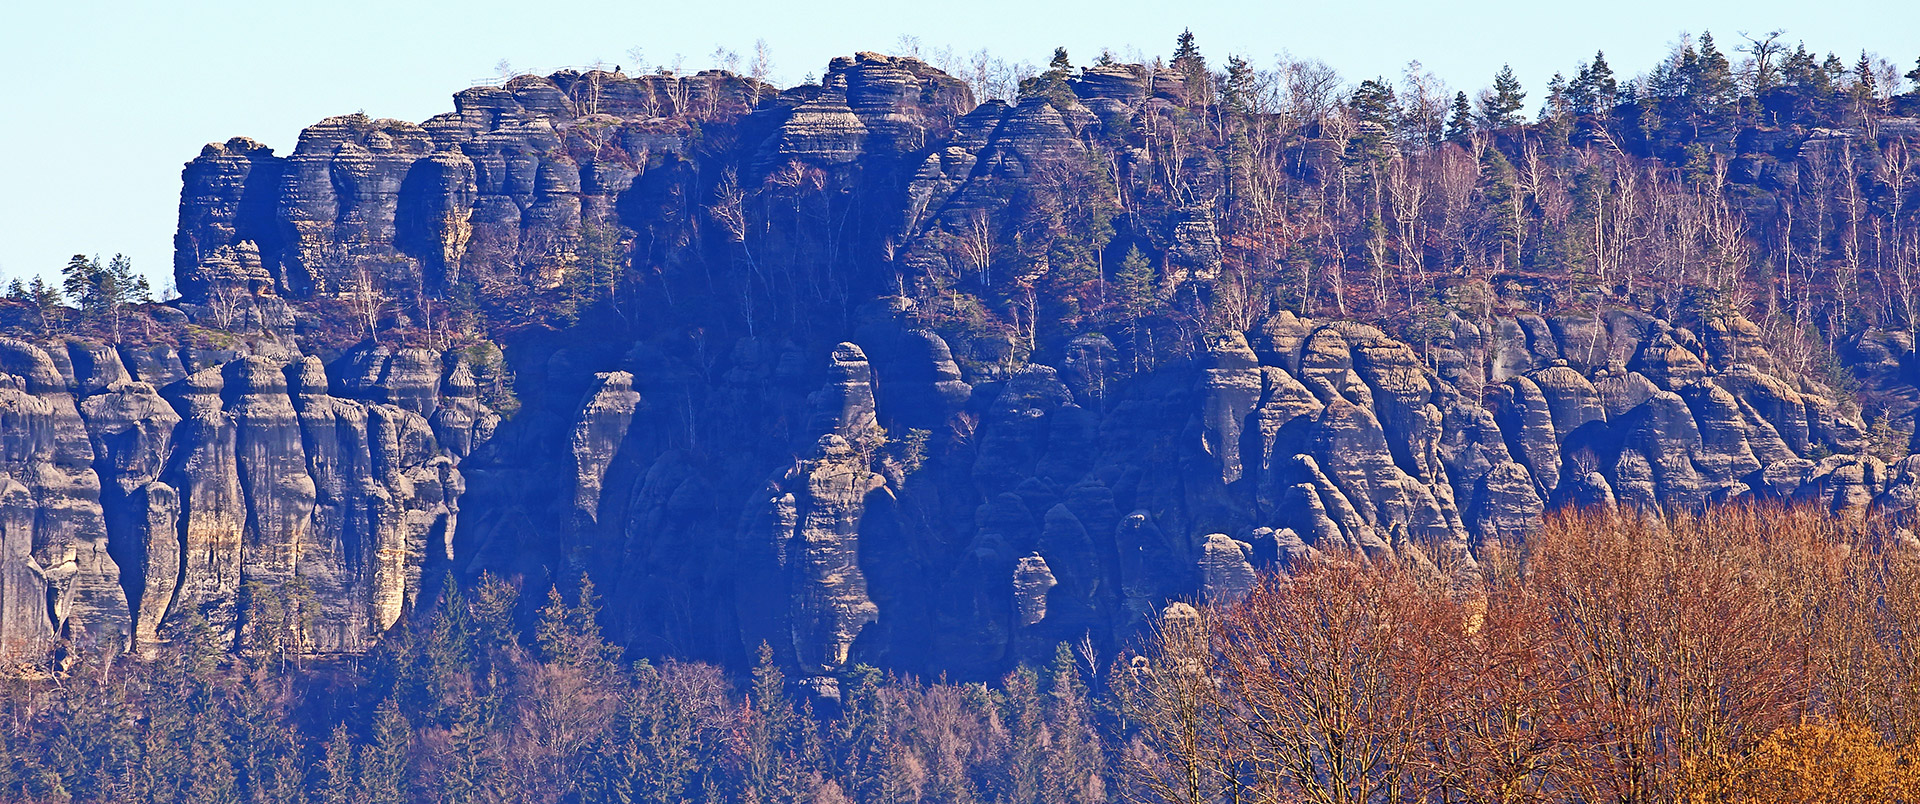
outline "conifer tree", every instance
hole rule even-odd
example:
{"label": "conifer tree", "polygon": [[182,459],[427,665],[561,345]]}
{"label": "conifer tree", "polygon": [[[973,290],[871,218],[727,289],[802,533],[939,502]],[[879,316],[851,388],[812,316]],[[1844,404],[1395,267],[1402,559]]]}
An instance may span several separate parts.
{"label": "conifer tree", "polygon": [[1510,66],[1504,67],[1495,77],[1492,90],[1483,95],[1481,102],[1481,117],[1487,128],[1502,129],[1519,125],[1525,121],[1519,114],[1523,107],[1526,94]]}
{"label": "conifer tree", "polygon": [[1174,69],[1185,73],[1195,70],[1204,73],[1206,68],[1205,61],[1197,46],[1195,38],[1190,29],[1183,29],[1176,39],[1176,49],[1170,62],[1170,66]]}
{"label": "conifer tree", "polygon": [[1603,51],[1596,51],[1595,58],[1587,70],[1588,81],[1593,105],[1587,112],[1603,117],[1611,114],[1616,99],[1619,93],[1619,87],[1612,71],[1605,58]]}
{"label": "conifer tree", "polygon": [[479,704],[470,696],[462,696],[452,706],[451,721],[442,763],[439,787],[441,800],[445,804],[474,804],[488,799],[486,795],[490,787],[491,763],[487,748],[487,731]]}
{"label": "conifer tree", "polygon": [[1048,732],[1040,697],[1038,676],[1031,667],[1021,665],[1002,679],[1000,698],[1002,721],[1008,727],[1010,744],[1005,762],[1004,788],[998,799],[1011,804],[1035,804],[1041,797],[1046,748],[1053,738]]}
{"label": "conifer tree", "polygon": [[597,621],[599,609],[595,588],[589,576],[583,573],[579,585],[579,597],[574,605],[568,606],[556,588],[550,587],[548,602],[541,610],[535,636],[543,657],[549,664],[578,668],[589,673],[598,673],[611,669],[612,660],[619,655],[620,649],[604,640]]}
{"label": "conifer tree", "polygon": [[1464,143],[1470,139],[1475,127],[1472,109],[1468,96],[1463,90],[1455,94],[1446,128],[1445,137],[1448,142]]}
{"label": "conifer tree", "polygon": [[762,801],[785,801],[794,788],[792,745],[795,715],[787,695],[784,675],[775,661],[772,647],[763,641],[759,649],[757,662],[753,673],[749,700],[750,716],[745,728],[746,786]]}
{"label": "conifer tree", "polygon": [[353,751],[353,742],[346,726],[342,723],[336,725],[322,750],[322,757],[319,772],[319,789],[315,804],[353,804],[359,797],[358,781],[359,772]]}
{"label": "conifer tree", "polygon": [[150,287],[146,279],[133,271],[131,260],[118,253],[104,267],[97,257],[91,258],[76,253],[62,270],[63,279],[62,288],[84,316],[107,323],[115,341],[119,341],[122,316],[126,306],[150,302]]}
{"label": "conifer tree", "polygon": [[1853,98],[1857,107],[1864,111],[1868,111],[1877,108],[1877,90],[1872,62],[1868,54],[1863,49],[1854,69]]}
{"label": "conifer tree", "polygon": [[238,770],[235,765],[231,739],[226,730],[226,720],[217,703],[208,696],[201,696],[202,707],[191,719],[187,750],[186,785],[182,798],[197,804],[239,804],[241,796]]}
{"label": "conifer tree", "polygon": [[1223,84],[1226,105],[1233,111],[1243,113],[1254,112],[1257,100],[1259,77],[1249,62],[1237,55],[1230,55],[1227,60],[1226,75]]}
{"label": "conifer tree", "polygon": [[1154,267],[1135,245],[1129,248],[1115,277],[1114,284],[1125,316],[1129,319],[1137,319],[1151,308],[1155,298],[1154,286],[1155,282]]}
{"label": "conifer tree", "polygon": [[1089,704],[1087,687],[1080,674],[1078,663],[1071,647],[1064,642],[1057,645],[1050,674],[1046,717],[1051,739],[1043,774],[1043,788],[1046,801],[1062,804],[1100,804],[1105,801],[1102,764],[1098,735],[1092,731],[1093,713]]}
{"label": "conifer tree", "polygon": [[412,740],[412,729],[395,698],[389,697],[381,702],[376,710],[373,723],[373,742],[363,747],[359,763],[361,785],[365,804],[406,804],[410,801],[408,789],[408,769]]}
{"label": "conifer tree", "polygon": [[42,334],[49,335],[57,333],[64,317],[65,308],[62,304],[61,291],[36,275],[27,287],[24,298],[34,310],[36,323]]}
{"label": "conifer tree", "polygon": [[431,720],[447,726],[469,696],[473,673],[474,635],[468,605],[455,579],[449,573],[443,582],[439,604],[429,621],[427,638],[420,655],[422,691],[420,713]]}
{"label": "conifer tree", "polygon": [[1377,125],[1390,134],[1396,129],[1397,104],[1392,86],[1382,78],[1363,80],[1349,97],[1348,106],[1360,121]]}
{"label": "conifer tree", "polygon": [[1211,102],[1211,75],[1190,29],[1183,29],[1176,42],[1176,49],[1169,66],[1182,76],[1188,100],[1196,105],[1205,106]]}

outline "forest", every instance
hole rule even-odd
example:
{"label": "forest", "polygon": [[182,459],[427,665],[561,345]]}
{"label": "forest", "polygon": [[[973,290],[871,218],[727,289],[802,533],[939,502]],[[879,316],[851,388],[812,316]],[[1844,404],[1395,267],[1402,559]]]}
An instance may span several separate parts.
{"label": "forest", "polygon": [[1920,546],[1909,532],[1802,508],[1724,506],[1696,516],[1565,511],[1468,589],[1392,564],[1335,555],[1266,578],[1241,601],[1168,605],[1141,643],[1115,658],[1062,643],[1050,665],[1018,668],[994,684],[904,678],[859,665],[844,673],[832,698],[788,681],[765,650],[750,675],[679,661],[625,663],[600,634],[591,584],[570,601],[554,590],[536,606],[493,577],[465,590],[454,584],[357,662],[314,662],[283,651],[273,627],[280,603],[266,598],[242,649],[230,654],[189,630],[152,662],[82,656],[58,676],[8,679],[0,711],[0,798],[26,802],[709,802],[1096,804],[1103,802],[1779,802],[1895,802],[1920,796]]}

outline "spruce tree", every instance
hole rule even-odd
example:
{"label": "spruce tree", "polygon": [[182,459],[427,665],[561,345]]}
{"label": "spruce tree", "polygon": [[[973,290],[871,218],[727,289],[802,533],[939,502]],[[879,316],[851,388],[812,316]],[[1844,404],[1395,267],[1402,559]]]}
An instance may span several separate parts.
{"label": "spruce tree", "polygon": [[458,708],[470,697],[470,686],[473,675],[474,635],[468,606],[456,580],[449,574],[443,581],[439,604],[429,621],[427,638],[420,654],[422,693],[417,712],[441,724],[448,724]]}
{"label": "spruce tree", "polygon": [[555,587],[550,589],[547,604],[540,610],[540,620],[536,628],[536,640],[545,661],[550,664],[577,668],[589,673],[600,673],[612,669],[612,662],[621,650],[605,641],[597,621],[599,609],[598,600],[591,578],[583,573],[579,583],[579,597],[574,605],[568,606]]}
{"label": "spruce tree", "polygon": [[1185,73],[1191,70],[1197,70],[1204,72],[1206,68],[1205,61],[1197,46],[1195,38],[1190,29],[1183,29],[1176,39],[1176,49],[1170,64],[1173,69]]}
{"label": "spruce tree", "polygon": [[1864,110],[1874,109],[1877,104],[1877,90],[1873,66],[1869,56],[1863,49],[1854,69],[1853,97],[1857,106]]}
{"label": "spruce tree", "polygon": [[1204,106],[1211,102],[1211,76],[1205,61],[1198,48],[1190,29],[1183,29],[1176,42],[1176,50],[1169,66],[1182,76],[1187,97],[1190,102]]}
{"label": "spruce tree", "polygon": [[749,702],[749,721],[744,730],[747,778],[743,780],[756,797],[763,801],[785,801],[794,788],[793,759],[793,735],[795,715],[787,696],[784,675],[776,663],[772,647],[763,641],[759,649],[756,666],[753,672]]}
{"label": "spruce tree", "polygon": [[1236,112],[1245,113],[1254,111],[1258,103],[1257,99],[1259,78],[1253,67],[1243,58],[1237,55],[1229,55],[1227,62],[1226,75],[1223,84],[1225,96],[1224,100],[1229,109]]}
{"label": "spruce tree", "polygon": [[1472,109],[1468,96],[1464,91],[1456,92],[1452,105],[1450,116],[1446,125],[1445,137],[1448,142],[1465,143],[1470,139],[1475,127]]}
{"label": "spruce tree", "polygon": [[1603,51],[1596,51],[1595,57],[1587,72],[1593,105],[1587,112],[1604,117],[1612,113],[1615,100],[1619,94],[1619,88],[1612,70],[1605,59]]}
{"label": "spruce tree", "polygon": [[353,751],[354,746],[345,724],[337,724],[323,747],[321,763],[318,769],[320,777],[316,804],[353,804],[359,797],[359,772]]}
{"label": "spruce tree", "polygon": [[1664,117],[1664,133],[1674,142],[1684,142],[1712,134],[1731,122],[1738,105],[1738,86],[1734,79],[1730,62],[1716,48],[1711,33],[1704,33],[1696,46],[1688,45],[1682,49],[1678,65],[1670,71],[1661,73],[1668,81],[1660,82],[1651,94],[1667,107]]}
{"label": "spruce tree", "polygon": [[1043,788],[1046,801],[1064,804],[1101,804],[1103,768],[1098,736],[1092,729],[1093,713],[1088,700],[1088,691],[1072,648],[1064,642],[1057,647],[1050,675],[1046,715],[1048,728],[1052,738],[1043,772]]}
{"label": "spruce tree", "polygon": [[412,741],[412,729],[395,698],[389,697],[381,702],[376,710],[373,723],[373,742],[362,748],[359,766],[364,801],[368,804],[406,804],[409,800],[408,767]]}
{"label": "spruce tree", "polygon": [[442,759],[439,783],[440,800],[446,804],[474,804],[488,799],[486,795],[490,788],[491,760],[487,750],[488,733],[479,704],[470,696],[461,696],[452,706],[451,722]]}

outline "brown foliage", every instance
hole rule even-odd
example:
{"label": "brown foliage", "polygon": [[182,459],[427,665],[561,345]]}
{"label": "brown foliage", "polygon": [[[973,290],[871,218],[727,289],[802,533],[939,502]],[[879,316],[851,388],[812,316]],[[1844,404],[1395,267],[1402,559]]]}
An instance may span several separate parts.
{"label": "brown foliage", "polygon": [[1302,800],[1324,804],[1414,801],[1565,801],[1662,802],[1903,800],[1911,773],[1895,757],[1915,745],[1913,635],[1920,632],[1916,552],[1885,525],[1840,519],[1808,507],[1724,506],[1702,514],[1560,512],[1508,562],[1495,550],[1480,587],[1467,592],[1427,584],[1391,562],[1336,556],[1269,582],[1236,606],[1176,616],[1134,668],[1142,712],[1131,766],[1186,783],[1147,785],[1161,800]]}

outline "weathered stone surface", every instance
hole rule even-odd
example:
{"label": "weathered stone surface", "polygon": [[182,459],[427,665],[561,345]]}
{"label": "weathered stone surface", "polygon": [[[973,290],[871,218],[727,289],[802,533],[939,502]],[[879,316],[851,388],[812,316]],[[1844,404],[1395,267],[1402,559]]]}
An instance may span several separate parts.
{"label": "weathered stone surface", "polygon": [[1203,591],[1204,600],[1220,603],[1233,603],[1250,593],[1258,578],[1249,559],[1250,547],[1234,540],[1224,534],[1209,534],[1204,542],[1202,559]]}

